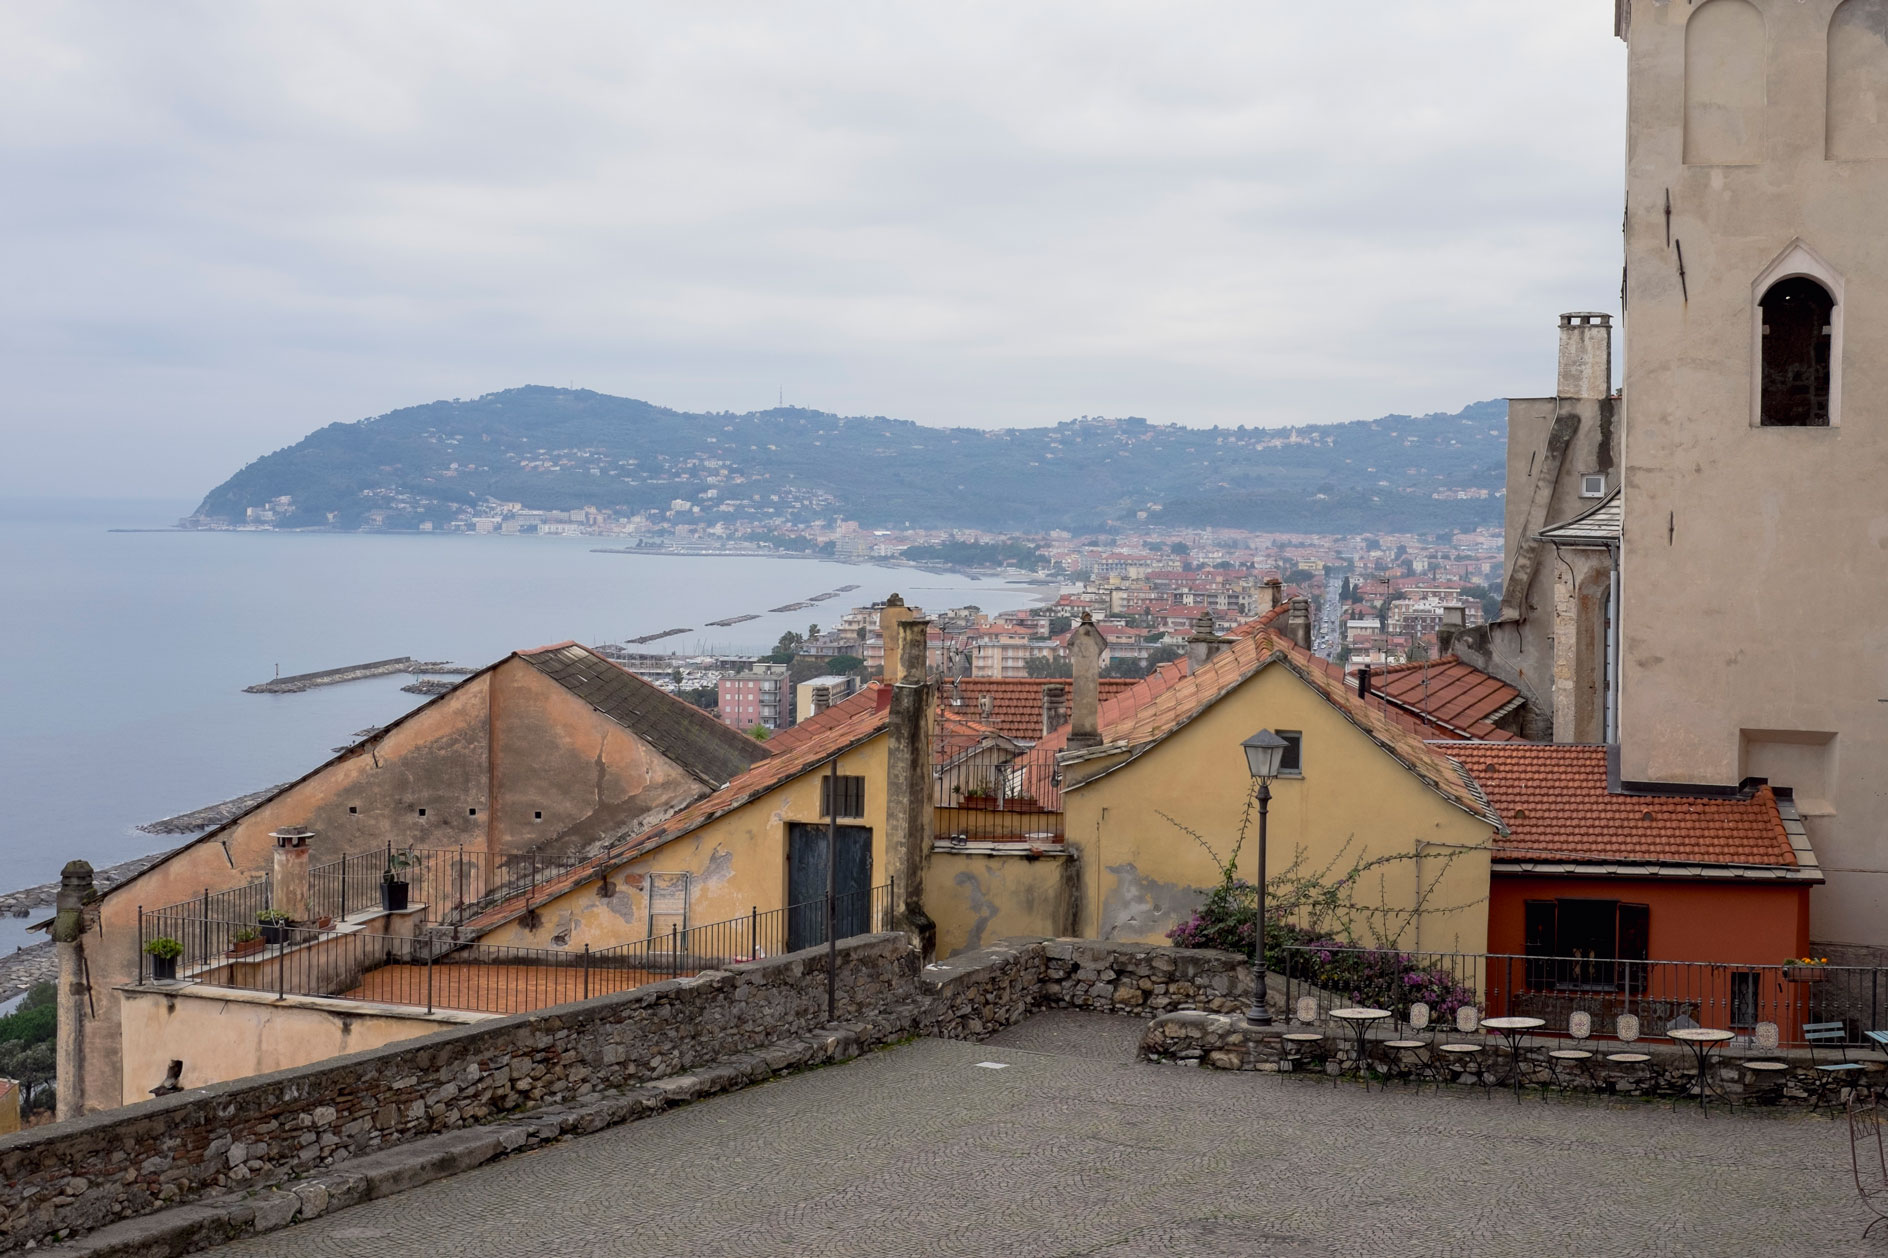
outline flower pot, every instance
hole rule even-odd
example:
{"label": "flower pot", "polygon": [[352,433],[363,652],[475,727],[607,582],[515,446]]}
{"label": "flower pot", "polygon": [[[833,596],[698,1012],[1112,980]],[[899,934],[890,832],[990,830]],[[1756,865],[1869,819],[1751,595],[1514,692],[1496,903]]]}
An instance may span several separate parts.
{"label": "flower pot", "polygon": [[321,916],[315,923],[316,929],[326,931],[332,928],[334,920],[332,916]]}
{"label": "flower pot", "polygon": [[176,980],[178,959],[174,957],[161,957],[151,956],[152,978],[153,982],[171,982]]}
{"label": "flower pot", "polygon": [[1828,966],[1784,966],[1784,976],[1786,980],[1794,982],[1823,982],[1828,980],[1830,973]]}
{"label": "flower pot", "polygon": [[278,923],[263,923],[258,926],[262,943],[267,946],[281,946],[284,941],[287,928],[286,924]]}
{"label": "flower pot", "polygon": [[403,880],[383,879],[380,885],[382,910],[388,912],[401,911],[407,909],[409,901],[410,884]]}
{"label": "flower pot", "polygon": [[263,938],[258,938],[241,941],[233,944],[229,949],[227,955],[238,958],[254,954],[261,951],[265,945]]}

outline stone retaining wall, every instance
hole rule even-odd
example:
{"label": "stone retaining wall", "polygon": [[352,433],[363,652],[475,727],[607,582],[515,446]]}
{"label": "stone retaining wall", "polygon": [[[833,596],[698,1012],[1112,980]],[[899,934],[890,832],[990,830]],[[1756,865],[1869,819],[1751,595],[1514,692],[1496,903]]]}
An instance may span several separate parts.
{"label": "stone retaining wall", "polygon": [[172,1206],[330,1178],[349,1161],[441,1133],[600,1104],[660,1081],[668,1089],[706,1070],[759,1079],[802,1060],[780,1046],[819,1041],[838,1031],[857,1051],[920,1033],[978,1040],[1047,1006],[1149,1015],[1179,1009],[1242,1009],[1250,970],[1233,954],[1084,941],[1012,940],[923,969],[904,935],[884,933],[841,942],[837,1029],[826,1018],[825,951],[817,949],[429,1035],[280,1072],[223,1083],[0,1138],[0,1251],[76,1235]]}

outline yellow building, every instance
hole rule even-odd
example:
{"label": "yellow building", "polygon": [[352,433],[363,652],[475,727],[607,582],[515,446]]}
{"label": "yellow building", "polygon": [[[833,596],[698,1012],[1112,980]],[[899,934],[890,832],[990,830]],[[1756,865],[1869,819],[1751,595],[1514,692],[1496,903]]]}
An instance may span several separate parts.
{"label": "yellow building", "polygon": [[1258,829],[1253,787],[1241,743],[1260,729],[1271,729],[1292,744],[1283,773],[1270,784],[1268,873],[1274,899],[1316,898],[1294,915],[1307,928],[1410,949],[1481,951],[1487,938],[1490,847],[1502,824],[1459,764],[1425,739],[1418,720],[1347,688],[1341,671],[1280,631],[1287,608],[1282,606],[1200,660],[1175,662],[1098,707],[1098,728],[1085,740],[1079,722],[1056,737],[1066,748],[1059,757],[1064,822],[1070,852],[1079,862],[1077,933],[1087,937],[1156,942],[1190,918],[1231,859],[1240,879],[1257,875]]}

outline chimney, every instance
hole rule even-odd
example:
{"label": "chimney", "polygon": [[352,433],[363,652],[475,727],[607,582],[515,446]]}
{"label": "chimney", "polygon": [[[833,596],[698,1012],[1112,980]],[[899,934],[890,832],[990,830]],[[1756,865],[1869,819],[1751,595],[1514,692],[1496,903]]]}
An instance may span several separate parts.
{"label": "chimney", "polygon": [[1266,598],[1265,605],[1266,610],[1278,608],[1284,600],[1282,579],[1273,576],[1264,582]]}
{"label": "chimney", "polygon": [[1071,726],[1068,747],[1071,751],[1085,750],[1100,745],[1099,716],[1099,675],[1101,661],[1107,650],[1106,639],[1094,624],[1092,615],[1085,611],[1070,640],[1070,650],[1073,662],[1073,696]]}
{"label": "chimney", "polygon": [[1302,648],[1310,651],[1312,643],[1312,629],[1309,599],[1302,596],[1295,596],[1290,601],[1290,608],[1287,616],[1286,635]]}
{"label": "chimney", "polygon": [[1067,721],[1067,688],[1059,683],[1045,684],[1042,690],[1042,737],[1047,737]]}
{"label": "chimney", "polygon": [[1571,399],[1602,399],[1611,396],[1611,316],[1603,313],[1575,312],[1561,315],[1557,392],[1558,397]]}
{"label": "chimney", "polygon": [[979,719],[987,723],[993,715],[994,703],[993,695],[987,692],[979,697],[978,703]]}
{"label": "chimney", "polygon": [[1365,663],[1357,673],[1357,693],[1360,699],[1368,699],[1371,693],[1372,681],[1372,672],[1370,664]]}
{"label": "chimney", "polygon": [[898,635],[887,640],[887,659],[896,655],[899,680],[891,687],[888,732],[886,855],[899,900],[894,906],[896,928],[909,933],[927,963],[935,954],[937,928],[924,907],[924,881],[935,825],[930,738],[933,690],[925,670],[930,621],[907,616],[886,625]]}
{"label": "chimney", "polygon": [[1445,656],[1451,654],[1454,640],[1465,628],[1465,609],[1459,605],[1447,605],[1442,608],[1442,618],[1438,633],[1438,654]]}
{"label": "chimney", "polygon": [[271,907],[286,912],[295,923],[311,922],[309,886],[310,850],[308,844],[314,833],[304,828],[290,826],[270,832],[275,842],[270,893]]}
{"label": "chimney", "polygon": [[1228,644],[1229,640],[1219,635],[1216,630],[1215,622],[1210,610],[1203,609],[1195,622],[1194,632],[1188,639],[1188,658],[1189,672],[1196,671]]}
{"label": "chimney", "polygon": [[[914,615],[899,594],[893,592],[887,599],[880,616],[880,627],[883,652],[883,679],[889,686],[898,684],[903,666],[903,655],[899,626],[913,619]],[[920,653],[918,674],[920,681],[924,676],[923,657]]]}
{"label": "chimney", "polygon": [[[51,931],[55,944],[59,972],[56,1002],[56,1119],[63,1121],[86,1113],[88,1070],[86,1048],[89,1040],[87,1023],[91,1016],[92,988],[83,935],[97,926],[96,912],[88,907],[96,898],[93,866],[84,860],[73,860],[64,866],[56,899],[56,913]],[[112,1083],[109,1097],[100,1097],[92,1109],[113,1107],[121,1103],[117,1082]]]}

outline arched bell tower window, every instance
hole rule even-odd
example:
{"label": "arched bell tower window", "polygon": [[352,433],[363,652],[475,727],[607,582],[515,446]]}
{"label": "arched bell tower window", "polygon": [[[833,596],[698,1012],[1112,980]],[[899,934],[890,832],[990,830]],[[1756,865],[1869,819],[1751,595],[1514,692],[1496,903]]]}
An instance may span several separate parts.
{"label": "arched bell tower window", "polygon": [[1793,242],[1753,283],[1752,423],[1762,427],[1831,427],[1840,423],[1842,364],[1842,277],[1819,255],[1800,240]]}
{"label": "arched bell tower window", "polygon": [[1814,279],[1798,276],[1778,281],[1762,298],[1763,344],[1760,423],[1764,426],[1819,427],[1829,425],[1834,300],[1830,292]]}

